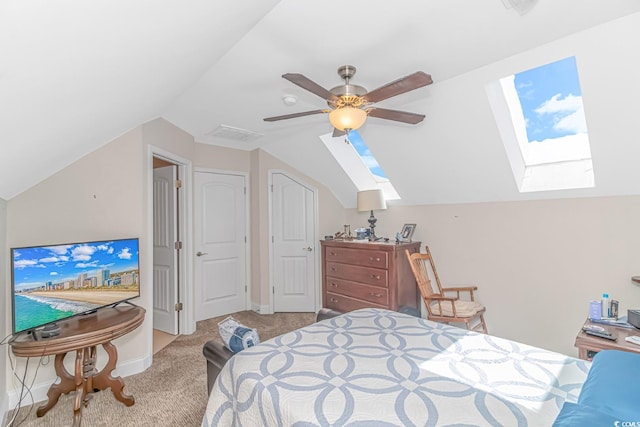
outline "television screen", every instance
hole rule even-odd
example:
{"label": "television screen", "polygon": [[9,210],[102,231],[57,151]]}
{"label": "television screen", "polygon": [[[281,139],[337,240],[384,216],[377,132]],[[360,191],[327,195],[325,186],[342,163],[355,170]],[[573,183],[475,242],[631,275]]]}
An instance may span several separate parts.
{"label": "television screen", "polygon": [[13,309],[13,334],[29,330],[74,316],[84,314],[140,296],[138,238],[124,239],[16,248],[11,248]]}

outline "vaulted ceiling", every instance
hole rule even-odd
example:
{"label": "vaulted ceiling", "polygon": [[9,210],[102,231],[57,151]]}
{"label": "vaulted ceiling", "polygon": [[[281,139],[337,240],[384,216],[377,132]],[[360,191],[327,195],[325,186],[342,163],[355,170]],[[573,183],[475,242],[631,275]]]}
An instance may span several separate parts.
{"label": "vaulted ceiling", "polygon": [[[151,119],[162,117],[193,135],[197,142],[248,150],[261,148],[327,186],[347,206],[354,206],[356,190],[319,140],[319,136],[333,131],[325,114],[272,123],[262,121],[264,117],[325,108],[324,100],[280,78],[286,72],[301,73],[328,89],[342,83],[335,70],[346,63],[358,67],[352,82],[370,90],[420,69],[432,75],[435,84],[381,102],[379,106],[426,114],[424,122],[413,127],[370,117],[360,132],[401,196],[400,204],[451,203],[630,194],[640,194],[640,176],[634,160],[640,156],[635,125],[640,88],[634,77],[640,63],[640,3],[636,0],[568,0],[538,1],[526,15],[506,7],[502,0],[348,0],[271,0],[231,1],[105,0],[88,2],[31,0],[1,0],[0,5],[0,198],[9,199],[125,132]],[[595,189],[519,194],[486,96],[485,85],[492,80],[568,56],[576,56],[593,153],[596,182]],[[216,136],[212,132],[222,125],[258,133],[262,136],[245,142]],[[291,107],[283,102],[284,95],[293,95],[298,101]]]}

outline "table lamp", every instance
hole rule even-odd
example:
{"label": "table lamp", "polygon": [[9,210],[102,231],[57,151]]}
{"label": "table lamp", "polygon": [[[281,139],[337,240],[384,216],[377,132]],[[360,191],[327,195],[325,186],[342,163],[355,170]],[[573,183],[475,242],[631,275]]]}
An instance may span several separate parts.
{"label": "table lamp", "polygon": [[370,241],[375,241],[376,238],[374,230],[377,219],[374,217],[373,210],[386,210],[386,204],[383,192],[381,189],[374,189],[370,190],[359,191],[357,195],[357,205],[358,211],[370,211],[370,216],[368,220],[370,227]]}

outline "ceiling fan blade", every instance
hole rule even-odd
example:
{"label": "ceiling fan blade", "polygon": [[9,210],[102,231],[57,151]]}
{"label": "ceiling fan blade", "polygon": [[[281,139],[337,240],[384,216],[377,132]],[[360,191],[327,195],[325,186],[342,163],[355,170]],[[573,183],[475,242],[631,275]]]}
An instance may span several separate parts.
{"label": "ceiling fan blade", "polygon": [[418,71],[408,76],[401,78],[376,89],[364,95],[363,98],[370,103],[375,103],[388,98],[434,83],[430,75],[421,71]]}
{"label": "ceiling fan blade", "polygon": [[332,110],[328,110],[324,109],[325,110],[315,110],[285,115],[271,117],[265,118],[262,120],[269,122],[277,121],[282,120],[300,117],[330,112]]}
{"label": "ceiling fan blade", "polygon": [[342,131],[336,128],[335,127],[332,136],[334,138],[346,135],[347,133],[346,131]]}
{"label": "ceiling fan blade", "polygon": [[326,100],[337,101],[338,97],[326,89],[301,74],[295,73],[287,73],[282,76],[283,78],[317,95]]}
{"label": "ceiling fan blade", "polygon": [[368,116],[373,117],[407,123],[410,124],[416,124],[421,122],[425,117],[425,115],[401,111],[379,108],[372,108],[368,110]]}

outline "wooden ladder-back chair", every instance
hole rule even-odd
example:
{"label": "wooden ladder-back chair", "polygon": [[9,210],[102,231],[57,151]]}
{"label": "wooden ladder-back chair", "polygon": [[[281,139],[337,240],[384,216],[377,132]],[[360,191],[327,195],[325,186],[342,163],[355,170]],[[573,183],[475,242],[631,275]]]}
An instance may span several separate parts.
{"label": "wooden ladder-back chair", "polygon": [[[460,286],[443,288],[440,281],[433,259],[428,246],[426,246],[426,253],[410,253],[407,249],[405,252],[416,280],[420,292],[423,298],[428,314],[427,318],[432,321],[448,323],[466,323],[466,329],[487,333],[487,328],[483,315],[485,311],[485,307],[474,300],[474,293],[478,286]],[[431,269],[439,291],[435,292],[430,279],[429,268]],[[461,295],[469,295],[469,300],[461,300]],[[444,294],[456,292],[455,297]]]}

